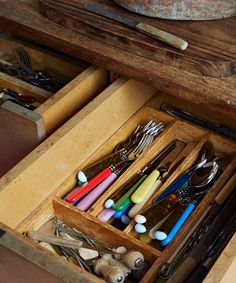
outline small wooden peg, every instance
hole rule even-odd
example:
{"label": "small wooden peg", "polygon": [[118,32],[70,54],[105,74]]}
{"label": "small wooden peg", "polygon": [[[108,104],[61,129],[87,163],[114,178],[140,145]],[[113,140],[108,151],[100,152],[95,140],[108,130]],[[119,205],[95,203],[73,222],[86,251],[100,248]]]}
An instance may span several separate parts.
{"label": "small wooden peg", "polygon": [[99,259],[93,263],[94,270],[97,275],[101,275],[102,274],[105,279],[108,283],[123,283],[125,279],[124,273],[120,267],[116,266],[109,265],[109,262],[106,260],[102,258]]}

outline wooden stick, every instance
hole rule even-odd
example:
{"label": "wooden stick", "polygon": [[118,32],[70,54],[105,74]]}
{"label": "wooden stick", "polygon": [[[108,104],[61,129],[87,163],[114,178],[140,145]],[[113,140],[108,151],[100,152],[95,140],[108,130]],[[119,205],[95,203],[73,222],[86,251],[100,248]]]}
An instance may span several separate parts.
{"label": "wooden stick", "polygon": [[[40,241],[45,242],[50,244],[62,246],[70,248],[79,249],[84,246],[84,243],[79,240],[71,240],[60,238],[62,237],[54,236],[38,232],[32,231],[28,231],[26,235],[30,238],[36,241]],[[91,245],[91,249],[95,249],[92,247]]]}

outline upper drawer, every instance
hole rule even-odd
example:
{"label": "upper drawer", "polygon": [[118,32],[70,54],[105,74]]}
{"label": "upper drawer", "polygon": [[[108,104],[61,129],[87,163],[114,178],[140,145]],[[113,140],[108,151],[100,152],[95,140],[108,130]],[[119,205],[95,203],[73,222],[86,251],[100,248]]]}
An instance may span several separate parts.
{"label": "upper drawer", "polygon": [[[30,45],[25,42],[15,41],[0,37],[0,62],[1,66],[0,79],[0,89],[10,89],[29,99],[33,97],[37,101],[25,108],[11,100],[3,101],[0,108],[1,122],[1,147],[0,149],[3,162],[1,165],[0,176],[6,172],[48,136],[91,100],[109,84],[109,72],[101,68],[93,66],[78,60],[63,56],[51,51]],[[22,68],[19,56],[27,56],[33,71],[37,71],[40,76],[42,72],[46,72],[55,78],[60,83],[47,83],[37,78],[31,83],[33,75],[27,73],[27,69]],[[18,76],[19,69],[21,72]]]}

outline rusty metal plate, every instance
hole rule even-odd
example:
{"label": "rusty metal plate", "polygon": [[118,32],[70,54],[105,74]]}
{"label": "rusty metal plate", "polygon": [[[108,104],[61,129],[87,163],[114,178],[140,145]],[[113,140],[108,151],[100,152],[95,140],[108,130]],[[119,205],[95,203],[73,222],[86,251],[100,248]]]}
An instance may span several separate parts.
{"label": "rusty metal plate", "polygon": [[137,0],[139,1],[131,0],[113,0],[118,4],[127,9],[136,13],[152,17],[156,17],[165,19],[180,20],[203,20],[220,19],[230,17],[236,15],[236,0],[167,0]]}

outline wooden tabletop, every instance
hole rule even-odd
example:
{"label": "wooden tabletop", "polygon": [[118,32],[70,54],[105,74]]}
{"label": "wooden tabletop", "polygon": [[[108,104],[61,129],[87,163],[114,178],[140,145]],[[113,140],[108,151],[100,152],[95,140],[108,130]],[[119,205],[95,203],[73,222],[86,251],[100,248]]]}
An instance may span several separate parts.
{"label": "wooden tabletop", "polygon": [[[233,75],[236,71],[236,17],[227,18],[222,20],[200,21],[180,21],[166,20],[148,17],[131,12],[117,5],[114,1],[106,0],[69,0],[40,0],[40,13],[49,19],[98,41],[103,42],[107,45],[124,50],[132,54],[137,55],[145,59],[150,59],[154,61],[186,71],[209,77],[224,77]],[[154,37],[147,35],[147,29],[141,32],[135,28],[140,25],[154,32],[160,30],[185,41],[189,43],[188,49],[182,50],[177,49],[184,45],[177,40],[172,40],[175,44],[175,48]],[[108,17],[119,15],[117,21]],[[105,14],[96,14],[101,12]],[[166,35],[165,39],[169,38]]]}
{"label": "wooden tabletop", "polygon": [[0,16],[0,23],[1,27],[29,40],[34,41],[40,44],[53,48],[82,59],[94,64],[104,67],[127,77],[136,79],[155,86],[165,91],[174,96],[181,97],[198,105],[207,105],[210,110],[216,110],[226,116],[236,119],[236,75],[224,78],[217,78],[205,76],[181,69],[170,64],[166,64],[150,58],[146,58],[139,55],[100,41],[88,36],[62,26],[49,20],[40,14],[37,5],[37,1],[0,0],[1,5]]}

